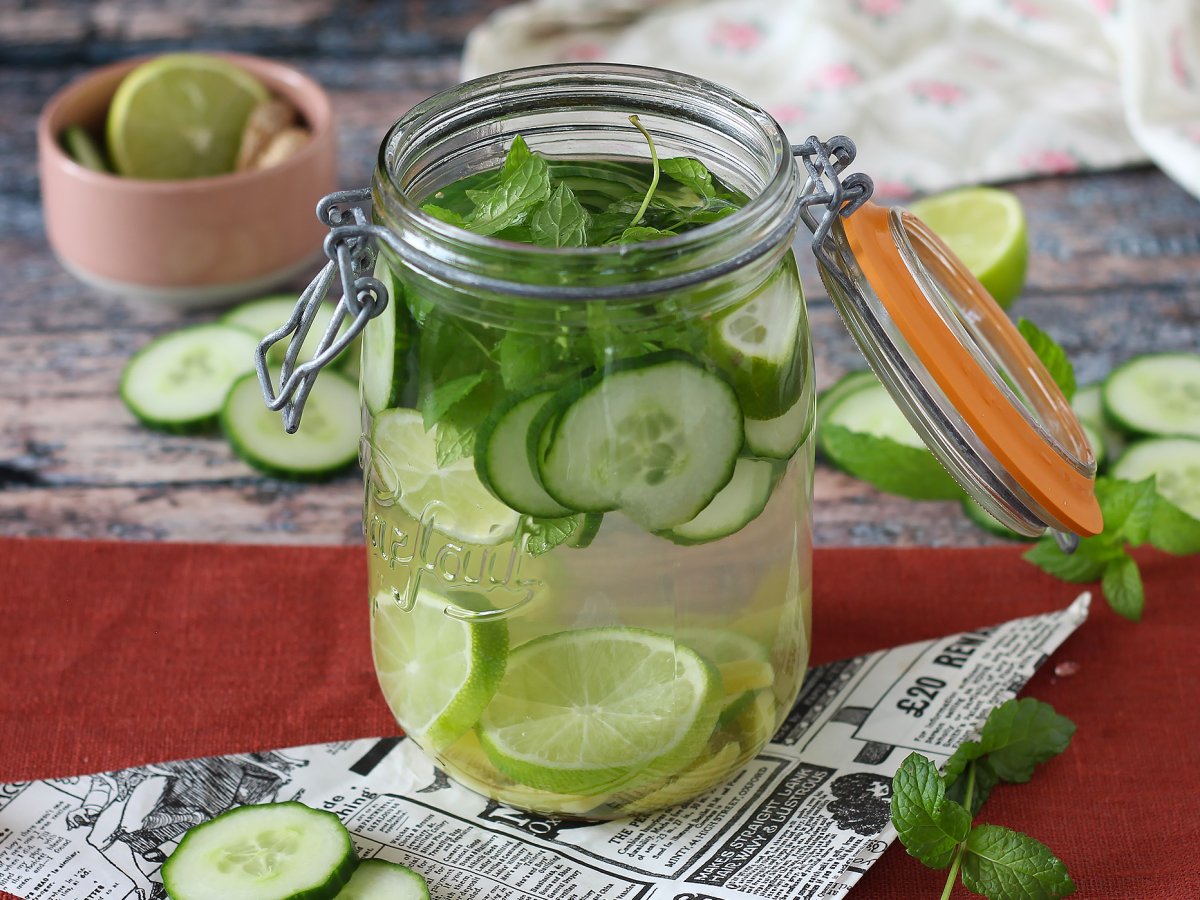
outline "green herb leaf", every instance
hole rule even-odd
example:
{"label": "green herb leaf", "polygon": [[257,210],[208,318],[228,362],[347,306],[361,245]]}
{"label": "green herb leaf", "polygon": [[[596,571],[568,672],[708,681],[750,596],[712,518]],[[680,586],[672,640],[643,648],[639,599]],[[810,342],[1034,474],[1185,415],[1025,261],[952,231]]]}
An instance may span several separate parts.
{"label": "green herb leaf", "polygon": [[539,155],[529,154],[515,170],[503,176],[500,184],[492,190],[467,190],[466,194],[477,207],[467,220],[465,225],[473,232],[486,235],[494,234],[524,221],[536,205],[549,198],[551,193],[549,170],[546,160]]}
{"label": "green herb leaf", "polygon": [[497,352],[500,375],[505,387],[511,391],[521,391],[545,379],[555,357],[555,344],[545,336],[529,334],[513,330],[507,332],[498,344]]}
{"label": "green herb leaf", "polygon": [[971,828],[971,817],[959,803],[946,799],[945,785],[932,761],[913,752],[903,762],[892,781],[891,817],[898,835],[909,854],[931,868],[943,868],[949,865],[957,844],[964,841]]}
{"label": "green herb leaf", "polygon": [[1148,542],[1156,548],[1169,554],[1182,555],[1200,553],[1200,521],[1183,510],[1160,494],[1156,498],[1149,529]]}
{"label": "green herb leaf", "polygon": [[992,900],[1013,900],[1019,898],[1030,900],[1055,900],[1073,894],[1075,887],[1063,863],[1043,844],[1031,837],[997,825],[982,825],[973,829],[967,839],[962,865],[963,883],[967,888]]}
{"label": "green herb leaf", "polygon": [[884,491],[915,499],[960,499],[964,492],[927,449],[904,445],[887,438],[851,431],[842,426],[826,423],[822,428],[822,447],[831,460],[840,468]]}
{"label": "green herb leaf", "polygon": [[660,160],[661,172],[677,182],[690,188],[705,199],[715,197],[715,188],[713,184],[712,175],[700,161],[690,157],[676,157]]}
{"label": "green herb leaf", "polygon": [[631,226],[626,228],[615,238],[610,240],[609,243],[627,244],[651,241],[673,236],[677,233],[669,230],[661,230],[656,228],[644,226]]}
{"label": "green herb leaf", "polygon": [[449,409],[437,422],[435,437],[435,446],[437,462],[440,467],[447,466],[474,453],[478,429],[494,408],[497,400],[497,384],[494,376],[482,380],[476,388]]}
{"label": "green herb leaf", "polygon": [[1052,706],[1032,698],[1023,698],[1019,700],[1010,700],[993,709],[982,728],[979,745],[989,764],[1000,779],[1010,782],[1026,782],[1031,778],[1035,767],[1065,750],[1076,729],[1073,722],[1055,711]]}
{"label": "green herb leaf", "polygon": [[501,181],[506,180],[518,172],[533,155],[522,135],[518,134],[513,139],[500,172]]}
{"label": "green herb leaf", "polygon": [[475,373],[441,383],[422,397],[419,404],[425,429],[429,430],[444,417],[451,408],[466,397],[480,384],[484,377],[482,373]]}
{"label": "green herb leaf", "polygon": [[1103,573],[1102,588],[1105,597],[1111,608],[1121,616],[1132,621],[1139,621],[1144,608],[1144,591],[1139,569],[1134,559],[1125,553],[1120,557],[1108,563]]}
{"label": "green herb leaf", "polygon": [[1055,577],[1073,583],[1090,583],[1100,579],[1109,560],[1122,552],[1106,542],[1094,543],[1094,539],[1084,539],[1073,554],[1065,554],[1057,545],[1052,537],[1047,536],[1040,539],[1038,543],[1025,553],[1023,558]]}
{"label": "green herb leaf", "polygon": [[[972,817],[977,815],[994,788],[999,784],[1000,779],[986,757],[970,761],[974,769],[974,781],[968,810]],[[960,777],[952,781],[947,777],[946,798],[966,806],[966,789],[970,781],[969,778]]]}
{"label": "green herb leaf", "polygon": [[466,224],[465,218],[456,211],[430,203],[426,203],[421,207],[424,212],[442,221],[455,226],[465,228]]}
{"label": "green herb leaf", "polygon": [[1148,539],[1152,520],[1157,503],[1157,497],[1154,475],[1138,482],[1132,482],[1106,478],[1097,479],[1096,494],[1103,514],[1104,536],[1115,540],[1121,538],[1136,546],[1145,543]]}
{"label": "green herb leaf", "polygon": [[549,551],[569,538],[582,526],[583,516],[579,514],[553,519],[542,519],[530,517],[525,520],[523,529],[527,537],[525,548],[532,556],[538,556]]}
{"label": "green herb leaf", "polygon": [[537,245],[550,247],[582,247],[587,245],[589,214],[579,202],[569,187],[560,183],[548,200],[537,209],[530,221],[531,237]]}
{"label": "green herb leaf", "polygon": [[1021,318],[1018,323],[1018,329],[1068,400],[1072,398],[1076,389],[1074,370],[1063,348],[1051,337],[1026,318]]}

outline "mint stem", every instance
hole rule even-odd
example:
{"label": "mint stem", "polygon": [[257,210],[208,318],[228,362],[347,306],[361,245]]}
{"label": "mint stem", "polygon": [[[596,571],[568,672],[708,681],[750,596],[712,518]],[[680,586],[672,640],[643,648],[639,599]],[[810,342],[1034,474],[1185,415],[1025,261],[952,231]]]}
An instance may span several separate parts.
{"label": "mint stem", "polygon": [[649,146],[652,164],[652,175],[649,188],[637,213],[630,224],[630,227],[636,226],[647,210],[658,183],[660,175],[660,168],[654,141],[647,129],[641,124],[637,115],[630,115],[629,120],[644,136]]}
{"label": "mint stem", "polygon": [[[956,847],[955,852],[945,885],[940,900],[949,900],[955,886],[958,873],[965,850],[965,843],[959,843]],[[976,761],[972,761],[968,764],[967,773],[967,783],[963,804],[964,808],[970,811],[972,803],[976,769]]]}

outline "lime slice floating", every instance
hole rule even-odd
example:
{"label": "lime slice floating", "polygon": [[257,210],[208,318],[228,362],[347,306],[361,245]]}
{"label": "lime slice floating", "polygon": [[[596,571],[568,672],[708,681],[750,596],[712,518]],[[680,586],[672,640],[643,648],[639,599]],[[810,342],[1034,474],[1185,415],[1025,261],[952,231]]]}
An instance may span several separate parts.
{"label": "lime slice floating", "polygon": [[922,199],[910,205],[911,212],[924,221],[954,252],[978,279],[1001,307],[1006,308],[1018,297],[1024,284],[1028,252],[1028,243],[1025,218],[1019,199],[1010,192],[993,188],[976,187],[962,189]]}
{"label": "lime slice floating", "polygon": [[408,733],[433,752],[442,751],[472,728],[492,697],[504,673],[508,647],[507,625],[502,621],[461,619],[452,613],[465,609],[477,612],[483,607],[478,596],[457,592],[450,599],[424,589],[419,589],[412,609],[404,611],[388,590],[377,593],[372,625],[373,653],[380,686],[392,711]]}
{"label": "lime slice floating", "polygon": [[710,788],[726,780],[736,769],[741,761],[740,745],[735,741],[728,741],[716,750],[706,750],[699,759],[663,786],[619,806],[623,815],[633,815],[664,808],[692,799]]}
{"label": "lime slice floating", "polygon": [[372,432],[374,478],[389,495],[395,496],[402,508],[416,520],[429,522],[438,531],[460,541],[487,544],[498,543],[514,536],[520,515],[496,499],[479,481],[472,458],[461,459],[442,469],[437,464],[435,430],[425,431],[421,415],[414,409],[392,408],[376,417]]}
{"label": "lime slice floating", "polygon": [[603,627],[562,632],[536,638],[512,650],[504,679],[478,725],[481,743],[495,766],[513,780],[546,791],[583,795],[663,781],[693,761],[709,739],[718,716],[723,692],[717,670],[700,655],[663,634],[632,628]]}
{"label": "lime slice floating", "polygon": [[184,179],[232,173],[244,125],[254,106],[270,98],[266,89],[257,79],[229,60],[202,54],[167,54],[136,67],[121,81],[110,105],[107,124],[108,149],[117,172],[128,177],[148,179]]}

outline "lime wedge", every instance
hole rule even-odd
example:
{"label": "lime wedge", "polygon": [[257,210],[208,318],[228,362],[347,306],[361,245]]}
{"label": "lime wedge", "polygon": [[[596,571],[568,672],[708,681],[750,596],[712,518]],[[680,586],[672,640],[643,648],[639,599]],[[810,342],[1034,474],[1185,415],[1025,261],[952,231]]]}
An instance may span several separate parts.
{"label": "lime wedge", "polygon": [[695,760],[710,737],[718,715],[723,692],[718,672],[703,657],[665,635],[634,628],[603,627],[561,632],[536,638],[512,650],[503,681],[479,723],[480,741],[496,768],[516,781],[542,790],[581,795],[660,782]]}
{"label": "lime wedge", "polygon": [[376,416],[372,430],[373,460],[373,478],[413,518],[430,524],[436,530],[455,539],[472,543],[493,544],[513,537],[520,515],[495,498],[483,485],[476,474],[473,457],[464,458],[444,468],[437,465],[436,430],[425,431],[420,412],[407,408],[391,408]]}
{"label": "lime wedge", "polygon": [[392,711],[406,731],[428,749],[439,753],[472,728],[492,697],[503,675],[508,647],[507,625],[501,620],[469,620],[452,614],[467,608],[479,612],[477,596],[456,592],[451,599],[421,588],[411,609],[404,610],[387,590],[376,595],[372,621],[372,646],[380,687]]}
{"label": "lime wedge", "polygon": [[1019,295],[1024,284],[1028,252],[1028,241],[1024,214],[1018,198],[1010,192],[993,188],[976,187],[962,189],[922,199],[912,204],[909,211],[925,222],[954,252],[978,279],[1001,307],[1007,308]]}
{"label": "lime wedge", "polygon": [[117,172],[128,177],[148,179],[184,179],[217,175],[233,172],[244,125],[253,107],[269,98],[266,88],[244,69],[220,57],[198,54],[166,54],[136,67],[121,81],[110,105],[107,123],[108,149]]}

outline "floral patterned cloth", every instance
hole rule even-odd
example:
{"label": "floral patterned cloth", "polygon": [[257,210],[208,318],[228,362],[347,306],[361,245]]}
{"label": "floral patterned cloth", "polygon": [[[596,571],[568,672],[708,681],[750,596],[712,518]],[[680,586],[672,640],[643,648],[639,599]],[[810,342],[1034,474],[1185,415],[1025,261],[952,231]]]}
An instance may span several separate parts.
{"label": "floral patterned cloth", "polygon": [[515,67],[562,61],[613,61],[676,69],[720,82],[761,104],[783,125],[794,142],[841,133],[853,137],[859,149],[859,167],[873,176],[879,196],[901,198],[958,185],[1123,166],[1152,160],[1194,195],[1200,196],[1200,0],[697,0],[536,0],[500,11],[469,36],[462,71],[467,78]]}

